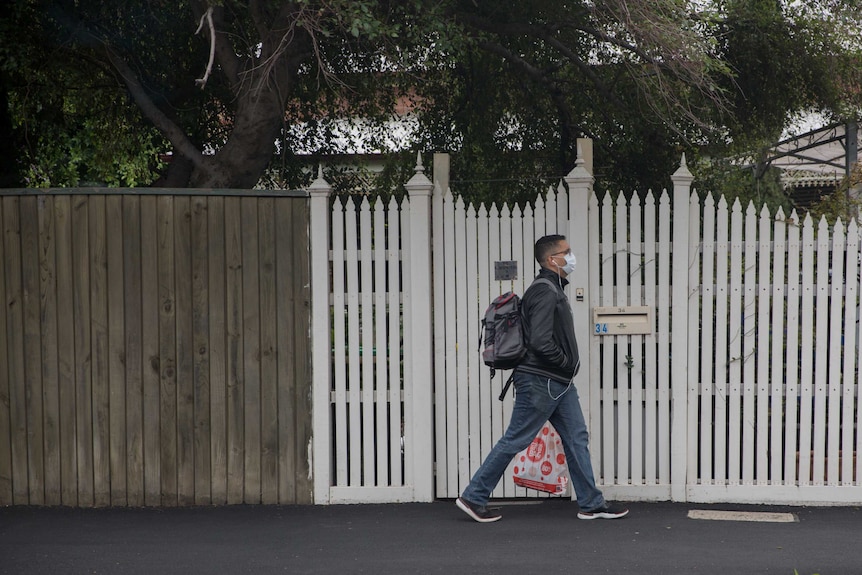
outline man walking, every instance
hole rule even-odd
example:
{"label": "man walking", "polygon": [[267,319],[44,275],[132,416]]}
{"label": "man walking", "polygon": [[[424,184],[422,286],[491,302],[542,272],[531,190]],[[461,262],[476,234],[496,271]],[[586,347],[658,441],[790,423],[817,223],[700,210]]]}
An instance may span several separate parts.
{"label": "man walking", "polygon": [[579,519],[616,519],[628,515],[628,509],[607,503],[595,483],[588,446],[588,432],[573,379],[580,366],[571,308],[563,289],[568,283],[567,278],[574,270],[576,261],[566,238],[560,234],[541,237],[535,244],[535,257],[541,268],[537,278],[545,278],[552,282],[535,282],[527,289],[522,300],[523,325],[528,351],[514,372],[515,403],[509,425],[502,438],[497,442],[455,504],[477,522],[493,522],[502,518],[498,511],[487,507],[488,499],[514,456],[529,445],[546,421],[550,421],[562,440],[570,476],[580,509]]}

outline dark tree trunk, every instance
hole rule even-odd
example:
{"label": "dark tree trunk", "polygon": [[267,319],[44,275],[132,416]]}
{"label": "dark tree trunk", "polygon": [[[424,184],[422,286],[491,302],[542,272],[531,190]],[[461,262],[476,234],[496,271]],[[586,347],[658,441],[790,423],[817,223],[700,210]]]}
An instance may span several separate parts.
{"label": "dark tree trunk", "polygon": [[283,125],[283,105],[274,88],[255,95],[245,93],[239,104],[234,125],[228,140],[215,154],[204,158],[203,169],[199,167],[192,172],[189,187],[250,189],[256,185],[273,157],[275,142]]}
{"label": "dark tree trunk", "polygon": [[191,160],[176,153],[175,151],[168,166],[158,179],[151,184],[152,187],[181,188],[188,187],[193,168]]}

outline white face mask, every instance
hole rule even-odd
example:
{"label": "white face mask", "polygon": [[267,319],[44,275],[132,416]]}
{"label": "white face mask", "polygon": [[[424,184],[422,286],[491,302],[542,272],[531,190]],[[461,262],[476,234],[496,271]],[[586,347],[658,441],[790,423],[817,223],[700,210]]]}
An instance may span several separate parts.
{"label": "white face mask", "polygon": [[566,262],[564,266],[560,269],[569,276],[575,269],[576,265],[576,256],[571,253],[567,253],[564,257]]}

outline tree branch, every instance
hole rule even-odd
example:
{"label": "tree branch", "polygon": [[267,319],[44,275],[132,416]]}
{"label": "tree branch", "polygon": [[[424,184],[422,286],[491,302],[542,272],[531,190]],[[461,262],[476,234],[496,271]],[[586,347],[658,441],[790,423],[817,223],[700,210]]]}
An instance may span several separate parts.
{"label": "tree branch", "polygon": [[263,39],[267,36],[271,28],[269,24],[261,0],[251,0],[249,3],[249,11],[253,22],[260,38]]}
{"label": "tree branch", "polygon": [[[643,92],[645,102],[676,129],[677,123],[670,111],[676,109],[686,118],[703,128],[712,129],[686,98],[664,84],[671,78],[701,93],[715,110],[726,110],[726,103],[720,90],[707,74],[709,55],[698,47],[699,43],[689,41],[692,35],[676,21],[662,11],[663,4],[659,3],[656,12],[644,8],[644,4],[617,0],[606,15],[594,10],[589,10],[590,17],[584,22],[576,22],[566,18],[558,22],[537,24],[518,21],[499,22],[474,13],[458,13],[458,19],[476,30],[502,38],[523,38],[541,41],[547,47],[575,67],[597,90],[602,97],[618,107],[625,106],[607,81],[602,79],[595,69],[580,58],[557,34],[561,30],[570,30],[584,34],[620,53],[629,54],[630,58],[622,57],[620,62]],[[589,23],[596,18],[607,18],[609,27],[622,26],[624,31],[621,37]]]}
{"label": "tree branch", "polygon": [[595,72],[592,68],[581,59],[569,48],[557,39],[549,36],[544,39],[562,55],[575,65],[590,81],[602,96],[619,107],[625,106],[620,99],[611,91],[607,85]]}
{"label": "tree branch", "polygon": [[636,46],[597,29],[586,26],[574,26],[574,29],[585,33],[593,37],[602,42],[618,47],[625,51],[636,55],[646,62],[651,63],[655,63],[655,59],[643,50]]}
{"label": "tree branch", "polygon": [[[561,89],[540,70],[524,59],[516,55],[499,44],[486,42],[480,45],[485,50],[499,55],[522,70],[531,78],[538,83],[547,87],[550,97],[560,116],[561,135],[561,152],[564,156],[571,148],[570,144],[573,140],[571,116],[567,99]],[[565,157],[563,162],[568,163],[569,158]]]}
{"label": "tree branch", "polygon": [[235,93],[239,82],[240,58],[236,53],[229,38],[225,33],[219,31],[225,29],[224,20],[224,8],[220,6],[206,7],[201,1],[192,3],[194,15],[199,19],[206,16],[207,10],[212,9],[210,33],[211,37],[211,62],[214,49],[215,60],[227,80],[228,84]]}
{"label": "tree branch", "polygon": [[109,60],[120,75],[127,87],[132,98],[144,114],[153,124],[158,129],[167,137],[177,151],[191,161],[196,167],[203,168],[204,164],[202,154],[187,137],[183,130],[167,117],[154,103],[147,93],[134,72],[125,60],[115,53],[106,42],[104,46]]}
{"label": "tree branch", "polygon": [[[619,106],[623,105],[620,101],[592,69],[589,65],[579,58],[574,52],[553,36],[552,32],[566,26],[562,23],[548,28],[526,24],[518,23],[507,24],[503,23],[489,22],[479,17],[469,14],[461,14],[460,18],[471,25],[484,31],[492,32],[499,35],[528,36],[543,40],[578,68],[583,75],[592,83],[603,97]],[[529,65],[523,58],[517,57],[523,65]],[[503,50],[502,46],[497,44],[498,48]],[[516,61],[511,58],[507,58],[512,62]]]}
{"label": "tree branch", "polygon": [[200,33],[203,27],[205,19],[208,23],[210,39],[210,51],[208,64],[203,77],[195,80],[195,83],[204,89],[212,70],[214,58],[216,41],[215,38],[215,31],[212,16],[212,7],[209,7],[204,16],[201,17],[199,27],[195,33],[196,35]]}
{"label": "tree branch", "polygon": [[260,69],[253,89],[260,90],[268,83],[273,82],[282,103],[286,100],[285,88],[298,68],[301,62],[305,61],[311,52],[308,44],[310,40],[316,54],[318,46],[313,34],[313,20],[320,17],[315,13],[309,17],[309,10],[298,7],[291,2],[285,2],[275,16],[271,18],[271,23],[268,30],[264,30],[261,40],[262,44],[260,62],[256,67]]}

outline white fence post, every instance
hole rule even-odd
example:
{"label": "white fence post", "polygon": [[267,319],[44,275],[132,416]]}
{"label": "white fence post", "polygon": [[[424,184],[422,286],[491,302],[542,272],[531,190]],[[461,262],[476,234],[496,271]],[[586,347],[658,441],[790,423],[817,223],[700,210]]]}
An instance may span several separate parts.
{"label": "white fence post", "polygon": [[[330,503],[331,468],[330,411],[331,365],[330,317],[329,308],[330,293],[329,276],[329,243],[331,214],[329,208],[329,198],[332,188],[323,178],[320,167],[317,179],[309,186],[310,204],[310,228],[309,233],[311,270],[311,351],[313,384],[312,388],[313,420],[312,429],[313,433],[312,446],[309,451],[313,476],[314,501],[317,505]],[[327,262],[319,265],[313,262]]]}
{"label": "white fence post", "polygon": [[671,498],[675,501],[685,501],[687,497],[687,465],[689,433],[687,417],[689,368],[688,363],[688,346],[693,335],[688,333],[690,251],[689,246],[689,205],[691,185],[693,177],[686,164],[684,153],[679,167],[672,177],[673,184],[672,241],[672,295],[671,352],[672,356],[671,381],[672,388],[671,395],[672,402],[671,427]]}
{"label": "white fence post", "polygon": [[434,491],[433,392],[433,355],[431,303],[431,195],[434,184],[425,176],[420,153],[418,154],[415,174],[404,186],[409,195],[409,224],[405,226],[403,268],[405,283],[403,302],[405,330],[404,339],[405,376],[409,378],[404,388],[405,414],[408,418],[405,428],[406,480],[414,486],[414,501],[433,501]]}
{"label": "white fence post", "polygon": [[[576,381],[583,382],[578,388],[585,419],[589,428],[590,416],[590,400],[592,392],[590,350],[591,327],[589,303],[589,292],[591,263],[589,259],[590,232],[589,228],[588,207],[593,190],[594,178],[588,169],[592,166],[585,161],[587,157],[592,158],[592,141],[587,139],[578,139],[576,166],[564,179],[568,187],[568,229],[566,233],[572,252],[577,258],[577,270],[570,279],[570,298],[581,364],[579,375]],[[592,453],[594,458],[601,450],[596,446]]]}
{"label": "white fence post", "polygon": [[[456,477],[457,464],[448,462],[448,442],[453,441],[448,438],[447,415],[448,404],[455,402],[447,397],[446,362],[447,343],[446,330],[446,283],[445,279],[447,262],[445,258],[444,209],[444,197],[449,188],[450,158],[448,153],[435,153],[433,157],[433,181],[434,185],[432,199],[432,247],[434,358],[435,441],[435,494],[446,498],[450,479]],[[450,271],[452,263],[448,261]]]}

